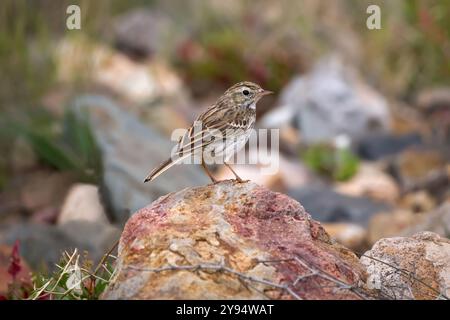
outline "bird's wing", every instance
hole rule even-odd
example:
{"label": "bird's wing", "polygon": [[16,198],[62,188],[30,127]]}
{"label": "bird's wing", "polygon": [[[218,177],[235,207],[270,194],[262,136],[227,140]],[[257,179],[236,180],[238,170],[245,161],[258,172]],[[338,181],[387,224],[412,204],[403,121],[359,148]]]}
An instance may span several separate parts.
{"label": "bird's wing", "polygon": [[178,143],[177,150],[180,154],[198,149],[197,147],[201,146],[205,147],[218,138],[222,138],[229,128],[229,124],[227,120],[231,115],[225,116],[225,112],[213,105],[204,112],[195,120],[193,124],[188,130],[180,139]]}
{"label": "bird's wing", "polygon": [[177,150],[180,155],[191,150],[195,150],[197,145],[205,147],[220,137],[221,139],[232,136],[237,136],[248,129],[250,124],[243,120],[244,117],[238,114],[242,110],[231,108],[225,108],[222,106],[212,105],[201,114],[200,114],[186,133],[186,134],[181,137],[178,143]]}

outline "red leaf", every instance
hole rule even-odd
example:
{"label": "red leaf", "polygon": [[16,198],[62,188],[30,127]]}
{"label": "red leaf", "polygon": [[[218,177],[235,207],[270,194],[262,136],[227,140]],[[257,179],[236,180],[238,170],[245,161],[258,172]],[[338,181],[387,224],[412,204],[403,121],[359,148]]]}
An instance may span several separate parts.
{"label": "red leaf", "polygon": [[19,252],[20,243],[19,240],[16,240],[15,244],[14,244],[10,259],[10,264],[8,268],[8,273],[13,277],[11,278],[16,279],[16,277],[22,269],[20,257]]}
{"label": "red leaf", "polygon": [[48,293],[42,293],[38,296],[37,300],[51,300],[51,295]]}

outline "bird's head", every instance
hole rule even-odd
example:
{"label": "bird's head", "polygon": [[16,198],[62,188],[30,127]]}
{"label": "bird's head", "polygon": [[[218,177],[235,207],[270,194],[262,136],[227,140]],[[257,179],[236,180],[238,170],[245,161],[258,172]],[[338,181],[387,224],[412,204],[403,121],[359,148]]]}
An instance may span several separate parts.
{"label": "bird's head", "polygon": [[263,96],[273,93],[270,91],[264,90],[257,84],[251,82],[245,81],[236,84],[229,88],[220,99],[224,99],[228,102],[241,107],[255,109],[257,103]]}

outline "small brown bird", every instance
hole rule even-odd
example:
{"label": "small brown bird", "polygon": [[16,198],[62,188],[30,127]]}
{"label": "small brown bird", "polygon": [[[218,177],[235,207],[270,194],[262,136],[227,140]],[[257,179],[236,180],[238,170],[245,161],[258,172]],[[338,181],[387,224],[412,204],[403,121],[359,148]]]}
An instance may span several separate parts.
{"label": "small brown bird", "polygon": [[235,153],[245,146],[254,126],[256,118],[256,103],[264,96],[273,92],[262,89],[258,84],[250,82],[241,82],[234,85],[230,88],[218,99],[216,103],[203,112],[194,122],[185,135],[181,137],[177,145],[176,152],[167,160],[152,171],[147,177],[144,182],[151,181],[174,165],[182,161],[190,156],[197,155],[201,156],[201,164],[206,173],[215,184],[217,181],[208,169],[205,162],[205,158],[208,163],[223,163],[231,170],[239,182],[243,181],[236,173],[227,162]]}

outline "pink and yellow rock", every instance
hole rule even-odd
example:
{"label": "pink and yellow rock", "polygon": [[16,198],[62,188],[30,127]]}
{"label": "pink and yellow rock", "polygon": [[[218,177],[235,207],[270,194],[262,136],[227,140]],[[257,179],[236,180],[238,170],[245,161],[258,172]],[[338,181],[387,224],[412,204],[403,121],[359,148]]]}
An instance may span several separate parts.
{"label": "pink and yellow rock", "polygon": [[276,193],[252,183],[238,183],[228,180],[217,184],[187,189],[166,195],[133,215],[126,225],[120,241],[116,275],[105,295],[104,299],[300,299],[359,299],[367,296],[368,292],[364,286],[365,273],[356,256],[349,250],[333,241],[318,222],[314,221],[299,203],[285,195]]}

